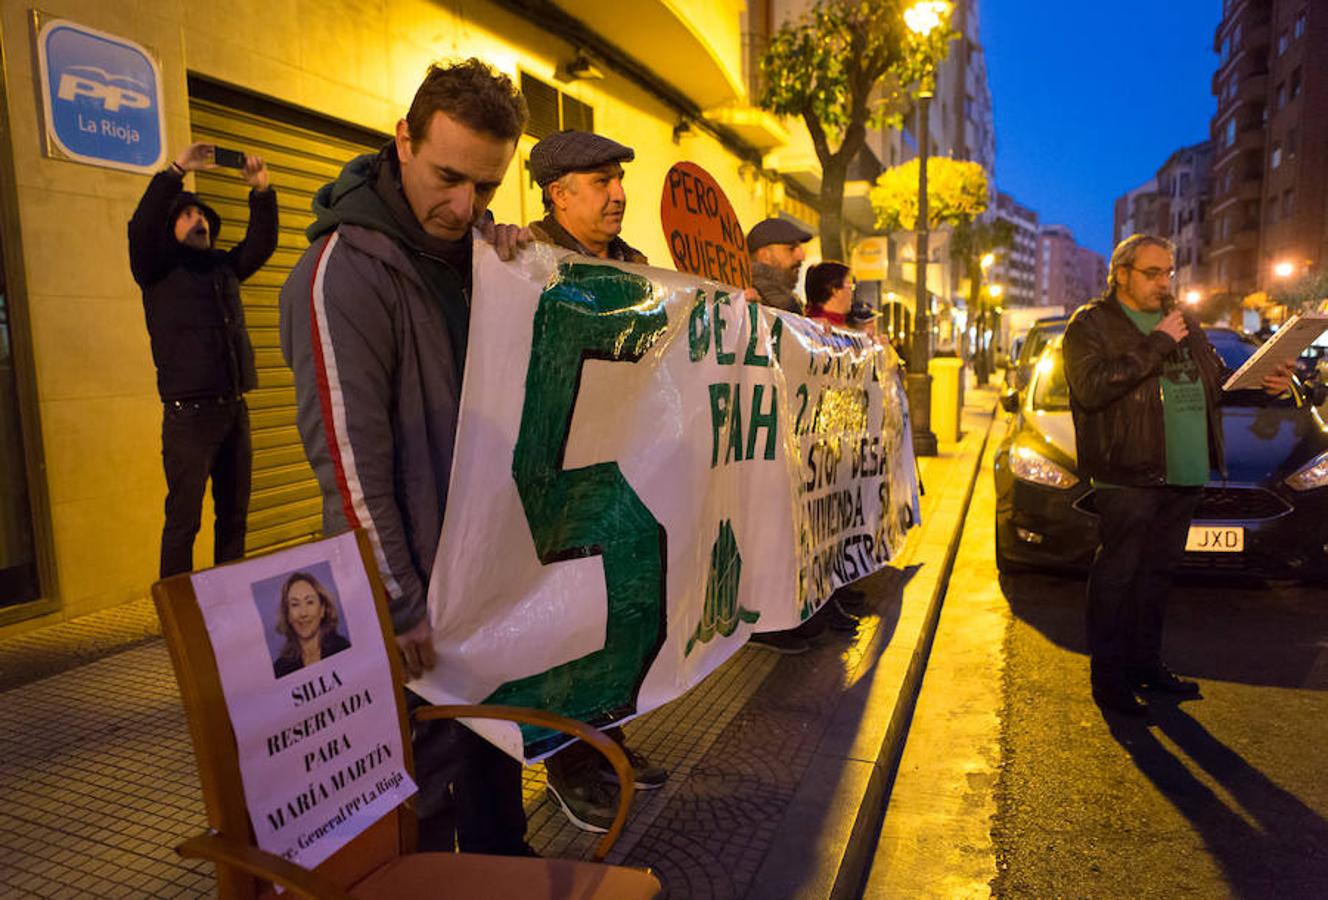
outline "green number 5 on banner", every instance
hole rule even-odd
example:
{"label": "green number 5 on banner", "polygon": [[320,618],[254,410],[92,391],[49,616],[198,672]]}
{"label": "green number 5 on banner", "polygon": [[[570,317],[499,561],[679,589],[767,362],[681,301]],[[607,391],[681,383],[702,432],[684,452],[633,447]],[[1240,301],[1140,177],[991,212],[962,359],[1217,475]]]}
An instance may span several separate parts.
{"label": "green number 5 on banner", "polygon": [[[607,625],[603,648],[539,674],[501,685],[485,703],[540,707],[597,725],[635,712],[637,692],[665,637],[666,533],[629,484],[615,461],[566,470],[562,468],[585,359],[635,363],[667,329],[667,317],[662,306],[650,303],[650,281],[609,266],[575,264],[561,266],[558,279],[542,293],[535,317],[522,418],[514,452],[513,473],[539,559],[544,564],[601,555],[607,591]],[[542,729],[523,727],[528,755],[537,755],[557,745],[563,738]]]}

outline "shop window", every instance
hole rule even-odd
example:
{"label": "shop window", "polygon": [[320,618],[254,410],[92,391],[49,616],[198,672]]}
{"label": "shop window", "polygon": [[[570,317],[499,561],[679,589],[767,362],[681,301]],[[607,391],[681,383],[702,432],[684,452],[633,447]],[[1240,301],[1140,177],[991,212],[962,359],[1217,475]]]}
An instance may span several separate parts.
{"label": "shop window", "polygon": [[520,80],[522,92],[526,99],[530,116],[524,132],[540,140],[560,130],[570,129],[594,131],[593,107],[565,94],[557,88],[522,71]]}

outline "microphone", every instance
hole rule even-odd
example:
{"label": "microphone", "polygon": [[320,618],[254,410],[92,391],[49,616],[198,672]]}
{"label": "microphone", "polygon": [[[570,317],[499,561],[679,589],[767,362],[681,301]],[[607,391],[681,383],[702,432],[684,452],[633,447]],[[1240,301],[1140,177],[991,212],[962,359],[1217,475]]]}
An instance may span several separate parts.
{"label": "microphone", "polygon": [[1166,315],[1171,313],[1176,307],[1176,300],[1174,295],[1168,292],[1162,295],[1160,302],[1161,311]]}

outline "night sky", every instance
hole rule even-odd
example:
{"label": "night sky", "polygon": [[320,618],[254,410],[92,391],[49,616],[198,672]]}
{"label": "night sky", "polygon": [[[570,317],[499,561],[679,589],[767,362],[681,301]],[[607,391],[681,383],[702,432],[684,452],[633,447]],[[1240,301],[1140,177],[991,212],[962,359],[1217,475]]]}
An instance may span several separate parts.
{"label": "night sky", "polygon": [[1216,101],[1209,88],[1218,60],[1211,46],[1221,11],[1221,0],[980,0],[981,36],[985,49],[995,117],[997,186],[1039,214],[1041,224],[1068,224],[1080,244],[1107,256],[1110,251],[1114,199],[1152,176],[1175,149],[1206,139]]}

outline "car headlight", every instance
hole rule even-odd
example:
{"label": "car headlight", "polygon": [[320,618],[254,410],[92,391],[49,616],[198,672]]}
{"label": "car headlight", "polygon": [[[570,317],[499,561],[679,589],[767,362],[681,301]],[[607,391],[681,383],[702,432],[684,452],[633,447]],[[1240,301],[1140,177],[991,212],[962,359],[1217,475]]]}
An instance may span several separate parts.
{"label": "car headlight", "polygon": [[1017,444],[1010,453],[1010,465],[1013,475],[1021,480],[1062,490],[1072,488],[1080,480],[1073,473],[1029,447]]}
{"label": "car headlight", "polygon": [[1295,491],[1307,491],[1328,485],[1328,450],[1315,457],[1299,470],[1285,479],[1285,483]]}

